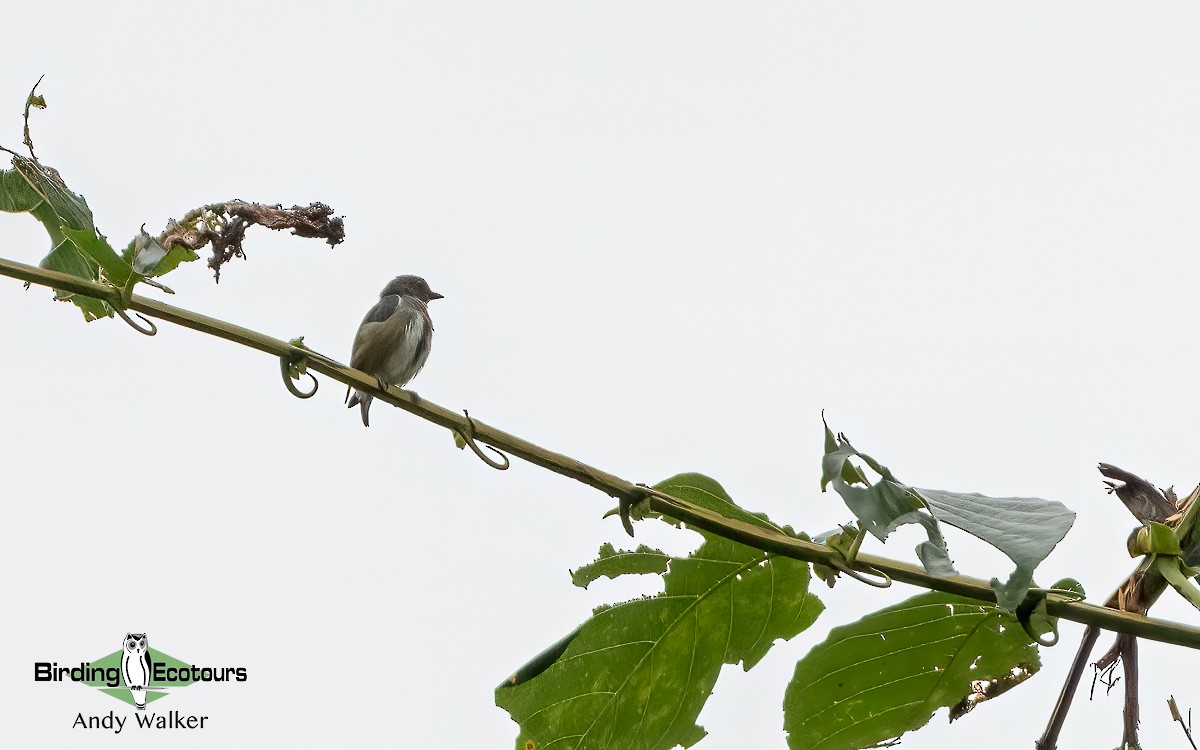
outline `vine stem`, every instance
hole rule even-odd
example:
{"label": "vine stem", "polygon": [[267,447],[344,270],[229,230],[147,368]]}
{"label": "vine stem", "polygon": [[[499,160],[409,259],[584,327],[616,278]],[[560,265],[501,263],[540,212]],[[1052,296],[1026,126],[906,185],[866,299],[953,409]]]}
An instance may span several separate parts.
{"label": "vine stem", "polygon": [[[633,503],[647,502],[649,509],[717,535],[774,554],[825,565],[846,564],[841,554],[831,548],[719,515],[707,509],[660,492],[650,495],[645,488],[568,456],[545,448],[394,387],[382,388],[375,377],[312,351],[228,322],[134,295],[127,309],[279,357],[306,358],[308,368],[449,430],[472,435],[479,441],[545,469],[586,484],[613,497]],[[1065,596],[1032,592],[1028,596],[1046,596],[1048,614],[1110,631],[1200,650],[1200,628],[1077,601]],[[883,572],[895,580],[992,604],[997,599],[988,582],[965,576],[942,578],[929,575],[917,565],[861,553],[848,566],[869,574]],[[116,307],[121,307],[120,290],[81,278],[0,258],[0,275],[105,301]]]}

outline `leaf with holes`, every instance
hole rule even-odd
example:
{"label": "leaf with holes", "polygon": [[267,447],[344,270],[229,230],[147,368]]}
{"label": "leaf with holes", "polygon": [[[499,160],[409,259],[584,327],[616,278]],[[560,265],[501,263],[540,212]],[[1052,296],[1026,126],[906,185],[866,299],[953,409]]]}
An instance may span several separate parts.
{"label": "leaf with holes", "polygon": [[[835,436],[825,424],[825,453],[822,464],[822,489],[831,484],[865,528],[883,542],[893,530],[904,524],[917,523],[925,528],[929,540],[917,546],[917,555],[929,574],[943,577],[955,574],[939,524],[945,523],[967,532],[999,549],[1017,565],[1004,583],[995,577],[991,581],[999,606],[1014,612],[1032,585],[1034,570],[1050,553],[1073,525],[1075,514],[1061,503],[1034,497],[991,497],[978,494],[913,488],[897,480],[890,470],[869,456],[856,450],[842,434]],[[862,461],[881,477],[871,484],[862,471],[849,460],[853,457]]]}
{"label": "leaf with holes", "polygon": [[600,577],[616,578],[620,575],[662,573],[666,572],[670,557],[660,550],[654,549],[640,544],[636,550],[617,550],[611,543],[606,543],[601,546],[598,559],[572,572],[572,583],[578,587],[585,588]]}
{"label": "leaf with holes", "polygon": [[[705,542],[687,558],[667,557],[663,593],[601,609],[583,624],[557,661],[529,681],[496,689],[496,702],[521,725],[517,748],[551,747],[555,750],[618,748],[625,750],[690,747],[706,734],[695,722],[724,664],[742,664],[746,671],[762,659],[776,640],[791,638],[811,625],[824,607],[808,592],[809,568],[803,562],[766,553],[701,531]],[[659,484],[657,488],[695,504],[776,529],[768,520],[737,507],[717,482],[699,474],[682,474]],[[651,551],[625,556],[603,553],[594,565],[606,575],[645,573],[656,564]]]}
{"label": "leaf with holes", "polygon": [[[825,454],[822,460],[821,491],[831,485],[867,530],[881,541],[885,541],[892,531],[904,524],[917,523],[924,527],[929,540],[917,546],[917,554],[929,573],[943,577],[957,574],[950,559],[947,547],[936,519],[928,513],[926,503],[913,489],[898,481],[887,468],[869,456],[856,450],[842,433],[836,436],[825,423]],[[864,473],[849,460],[853,457],[858,458],[879,475],[879,480],[873,484],[868,481]]]}
{"label": "leaf with holes", "polygon": [[785,693],[784,708],[789,747],[798,750],[849,750],[871,746],[925,725],[938,708],[954,706],[961,716],[974,695],[992,696],[1016,684],[1041,669],[1038,647],[1030,640],[1014,615],[997,607],[933,591],[869,615],[852,624],[834,628],[826,640],[812,649],[798,664]]}

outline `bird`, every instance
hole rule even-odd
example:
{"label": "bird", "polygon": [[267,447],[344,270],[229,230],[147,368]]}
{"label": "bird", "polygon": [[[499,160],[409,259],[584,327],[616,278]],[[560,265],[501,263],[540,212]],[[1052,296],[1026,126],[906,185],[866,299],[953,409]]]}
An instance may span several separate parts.
{"label": "bird", "polygon": [[[431,290],[425,279],[411,275],[396,276],[382,289],[379,300],[365,316],[356,333],[352,347],[351,366],[375,376],[383,388],[391,385],[403,387],[421,370],[429,356],[434,328],[426,303],[444,296]],[[369,427],[369,409],[374,396],[360,391],[347,389],[347,404],[349,408],[359,405],[363,425]]]}

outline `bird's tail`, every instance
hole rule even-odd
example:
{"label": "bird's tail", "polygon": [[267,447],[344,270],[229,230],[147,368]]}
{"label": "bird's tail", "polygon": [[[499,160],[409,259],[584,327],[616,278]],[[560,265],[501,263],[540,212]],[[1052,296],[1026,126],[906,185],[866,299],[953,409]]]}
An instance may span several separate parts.
{"label": "bird's tail", "polygon": [[360,413],[364,426],[369,427],[369,410],[374,397],[369,394],[365,394],[355,390],[351,396],[348,391],[347,408],[352,408],[357,404],[360,408]]}

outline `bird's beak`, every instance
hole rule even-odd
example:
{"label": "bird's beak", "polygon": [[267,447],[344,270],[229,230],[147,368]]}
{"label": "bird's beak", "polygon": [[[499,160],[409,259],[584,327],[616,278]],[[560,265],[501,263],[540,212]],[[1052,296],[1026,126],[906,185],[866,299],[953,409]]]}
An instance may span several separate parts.
{"label": "bird's beak", "polygon": [[443,299],[444,295],[434,292],[431,291],[430,295],[430,299],[432,300],[437,299]]}

